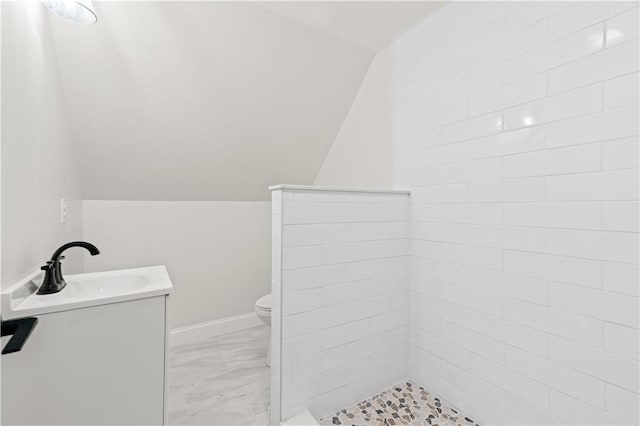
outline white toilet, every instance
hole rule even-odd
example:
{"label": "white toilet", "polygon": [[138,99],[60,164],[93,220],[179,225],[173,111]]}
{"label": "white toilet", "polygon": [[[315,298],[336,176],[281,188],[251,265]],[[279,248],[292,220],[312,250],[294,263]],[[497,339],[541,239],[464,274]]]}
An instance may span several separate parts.
{"label": "white toilet", "polygon": [[[271,326],[271,312],[272,308],[271,299],[271,294],[267,294],[256,301],[255,308],[255,312],[258,318],[266,325]],[[271,343],[269,339],[267,351],[267,357],[265,363],[269,367],[271,363]]]}

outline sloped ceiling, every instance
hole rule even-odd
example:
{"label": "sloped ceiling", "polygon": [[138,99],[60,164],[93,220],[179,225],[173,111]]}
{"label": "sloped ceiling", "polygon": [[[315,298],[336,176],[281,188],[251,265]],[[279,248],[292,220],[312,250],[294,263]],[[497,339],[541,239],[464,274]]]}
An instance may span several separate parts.
{"label": "sloped ceiling", "polygon": [[331,34],[341,39],[364,47],[374,51],[378,51],[384,48],[401,32],[420,20],[440,6],[442,2],[432,1],[419,2],[383,1],[364,2],[360,1],[343,1],[287,1],[258,3],[262,6],[280,14]]}
{"label": "sloped ceiling", "polygon": [[70,119],[78,155],[84,199],[157,200],[269,200],[268,185],[279,183],[311,184],[315,177],[344,119],[374,55],[373,51],[252,3],[188,2],[93,2],[100,21],[95,25],[83,26],[52,18],[52,30]]}

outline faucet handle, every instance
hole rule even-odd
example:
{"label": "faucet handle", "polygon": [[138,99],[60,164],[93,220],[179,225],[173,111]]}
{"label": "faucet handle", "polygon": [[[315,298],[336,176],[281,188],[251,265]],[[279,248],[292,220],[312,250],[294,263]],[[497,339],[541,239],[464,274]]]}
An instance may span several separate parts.
{"label": "faucet handle", "polygon": [[41,268],[40,269],[44,271],[50,270],[55,262],[53,261],[48,261],[47,260],[46,265],[41,266]]}

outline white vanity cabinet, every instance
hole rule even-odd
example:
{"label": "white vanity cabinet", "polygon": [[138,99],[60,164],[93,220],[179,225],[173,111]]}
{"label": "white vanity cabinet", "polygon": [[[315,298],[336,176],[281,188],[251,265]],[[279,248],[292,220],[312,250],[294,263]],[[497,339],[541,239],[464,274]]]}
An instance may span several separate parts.
{"label": "white vanity cabinet", "polygon": [[[38,323],[20,351],[3,355],[1,364],[2,392],[2,425],[166,425],[168,305],[169,294],[151,294],[151,296],[104,303],[30,316],[38,319]],[[3,348],[7,339],[3,337]]]}

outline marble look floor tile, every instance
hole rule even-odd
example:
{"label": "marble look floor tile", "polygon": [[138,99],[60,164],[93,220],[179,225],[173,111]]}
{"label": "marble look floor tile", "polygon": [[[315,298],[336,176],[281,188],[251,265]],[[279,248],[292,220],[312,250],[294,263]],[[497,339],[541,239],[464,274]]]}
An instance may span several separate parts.
{"label": "marble look floor tile", "polygon": [[169,422],[171,426],[190,425],[243,425],[268,424],[268,417],[270,382],[270,369],[264,364],[269,336],[268,327],[262,326],[175,347],[170,350],[169,359]]}

